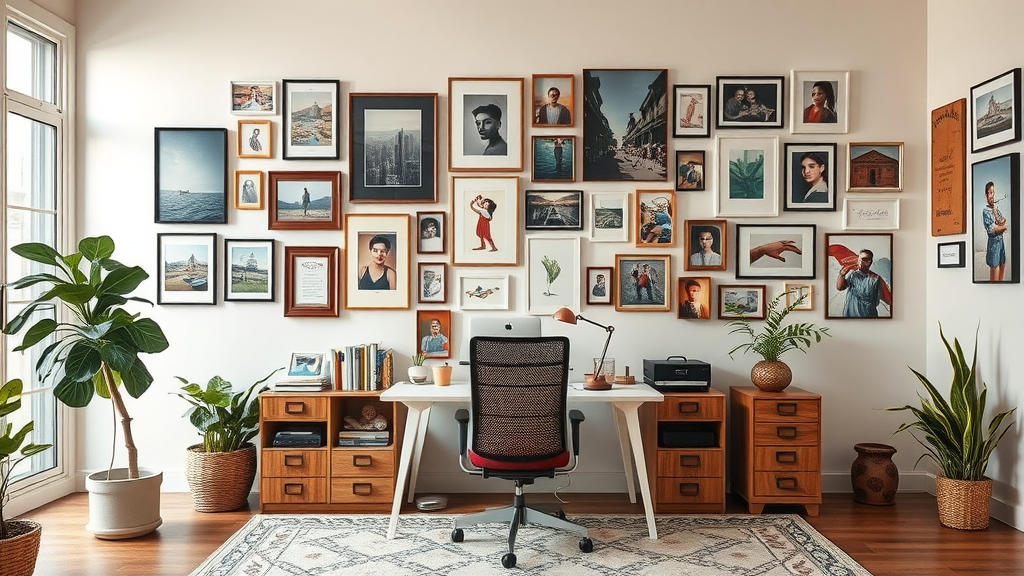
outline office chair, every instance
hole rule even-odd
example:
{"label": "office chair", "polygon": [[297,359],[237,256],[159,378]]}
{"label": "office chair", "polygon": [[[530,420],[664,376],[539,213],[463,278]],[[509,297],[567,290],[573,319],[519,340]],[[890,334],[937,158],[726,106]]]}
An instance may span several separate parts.
{"label": "office chair", "polygon": [[[579,545],[582,552],[592,552],[593,546],[586,527],[564,520],[564,513],[559,509],[557,517],[526,505],[522,487],[534,483],[536,478],[567,474],[577,467],[579,451],[579,424],[585,419],[581,411],[567,411],[571,424],[572,456],[567,446],[566,428],[569,343],[566,337],[513,338],[477,336],[470,341],[471,410],[458,409],[460,465],[466,473],[514,481],[515,493],[512,505],[456,518],[451,535],[452,542],[461,542],[464,538],[463,527],[479,524],[509,521],[508,553],[502,556],[501,563],[506,568],[515,567],[514,543],[520,524],[532,523],[561,529],[582,536]],[[471,429],[472,444],[466,443]]]}

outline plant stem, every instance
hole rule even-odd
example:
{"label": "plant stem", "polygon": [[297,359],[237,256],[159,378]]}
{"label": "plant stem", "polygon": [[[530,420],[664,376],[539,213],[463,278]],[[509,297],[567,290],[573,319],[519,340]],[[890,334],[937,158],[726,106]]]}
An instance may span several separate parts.
{"label": "plant stem", "polygon": [[118,415],[120,416],[128,458],[128,479],[135,479],[139,478],[138,458],[137,451],[133,438],[131,428],[131,418],[128,414],[118,387],[117,387],[110,367],[104,362],[101,367],[101,370],[112,402]]}

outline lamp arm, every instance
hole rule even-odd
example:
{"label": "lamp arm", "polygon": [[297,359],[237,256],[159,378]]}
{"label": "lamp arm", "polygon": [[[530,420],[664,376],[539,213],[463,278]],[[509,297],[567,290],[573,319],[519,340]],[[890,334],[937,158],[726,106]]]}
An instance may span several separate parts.
{"label": "lamp arm", "polygon": [[584,317],[580,315],[576,316],[577,321],[581,320],[604,329],[609,332],[613,331],[615,329],[612,327],[603,325],[595,322]]}
{"label": "lamp arm", "polygon": [[614,327],[610,326],[605,327],[607,333],[607,337],[603,347],[599,363],[595,368],[595,377],[598,370],[603,369],[604,362],[606,355],[607,350],[610,343],[610,340],[614,331]]}

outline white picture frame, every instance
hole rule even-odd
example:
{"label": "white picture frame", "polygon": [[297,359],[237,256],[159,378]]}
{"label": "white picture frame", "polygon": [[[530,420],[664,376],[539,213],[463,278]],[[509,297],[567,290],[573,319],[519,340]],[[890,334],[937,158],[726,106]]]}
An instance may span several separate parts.
{"label": "white picture frame", "polygon": [[[825,134],[830,133],[847,133],[849,129],[849,111],[850,75],[849,71],[794,71],[791,74],[790,94],[791,98],[791,133]],[[812,92],[818,82],[827,83],[825,90],[832,90],[833,104],[831,111],[834,116],[834,121],[828,121],[829,115],[824,112],[825,118],[816,122],[814,118],[822,118],[822,114],[804,114],[812,104]]]}
{"label": "white picture frame", "polygon": [[234,80],[229,82],[232,100],[231,113],[235,115],[274,115],[278,113],[278,83],[273,80],[258,80],[254,81]]}
{"label": "white picture frame", "polygon": [[843,230],[899,230],[899,218],[900,200],[895,198],[890,199],[868,198],[845,198],[843,202]]}
{"label": "white picture frame", "polygon": [[629,193],[592,193],[590,197],[588,219],[588,238],[590,242],[625,242],[629,240],[630,225],[629,210],[630,202]]}
{"label": "white picture frame", "polygon": [[[520,172],[523,168],[524,128],[524,78],[449,78],[449,172],[463,171]],[[498,135],[505,140],[505,154],[488,154],[485,150],[488,145],[481,140],[473,113],[479,107],[496,106],[500,112]]]}
{"label": "white picture frame", "polygon": [[[778,184],[779,150],[779,137],[743,137],[719,136],[717,140],[718,162],[718,192],[715,197],[715,217],[767,217],[778,216],[779,210]],[[731,165],[737,165],[737,177],[733,179]],[[747,176],[740,178],[740,174]]]}
{"label": "white picture frame", "polygon": [[[580,237],[559,237],[531,236],[527,239],[527,314],[550,315],[562,307],[578,310],[580,301]],[[552,271],[549,275],[549,265]]]}
{"label": "white picture frame", "polygon": [[[452,176],[450,189],[452,222],[451,229],[451,264],[466,266],[519,266],[519,244],[520,182],[517,176],[497,177],[466,177]],[[491,200],[496,207],[491,211],[487,228],[490,236],[487,242],[478,235],[479,221],[483,216],[471,205],[478,196],[484,201]]]}
{"label": "white picture frame", "polygon": [[509,310],[509,286],[510,282],[508,274],[483,274],[471,272],[465,272],[458,277],[458,301],[460,310]]}

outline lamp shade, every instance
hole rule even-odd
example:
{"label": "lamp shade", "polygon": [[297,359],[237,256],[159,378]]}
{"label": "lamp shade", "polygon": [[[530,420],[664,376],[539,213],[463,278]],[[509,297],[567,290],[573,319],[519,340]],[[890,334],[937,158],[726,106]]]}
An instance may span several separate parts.
{"label": "lamp shade", "polygon": [[552,316],[555,320],[571,324],[577,324],[577,315],[573,311],[566,307],[562,307],[555,312]]}

